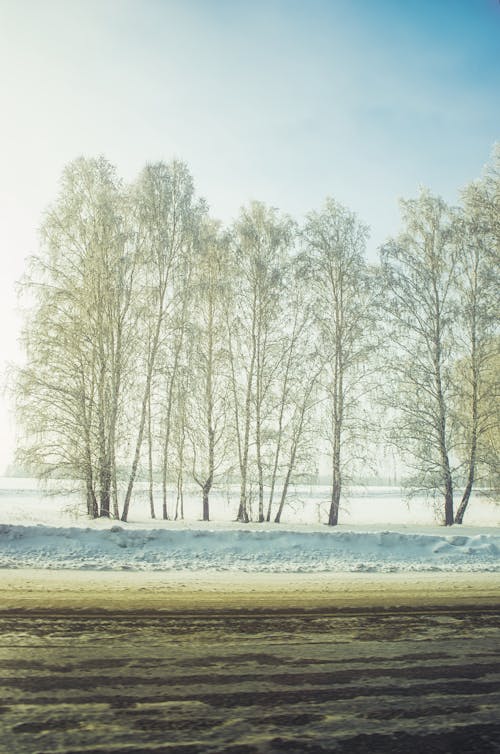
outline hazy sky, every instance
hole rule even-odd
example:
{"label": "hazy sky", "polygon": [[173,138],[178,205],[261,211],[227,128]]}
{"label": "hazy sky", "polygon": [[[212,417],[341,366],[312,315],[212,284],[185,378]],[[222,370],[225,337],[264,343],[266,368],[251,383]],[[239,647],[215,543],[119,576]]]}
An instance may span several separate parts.
{"label": "hazy sky", "polygon": [[[23,272],[25,257],[37,250],[37,228],[44,208],[54,196],[62,166],[79,155],[105,154],[126,178],[133,178],[145,161],[178,157],[188,162],[200,193],[207,199],[214,215],[228,222],[248,199],[260,199],[299,217],[331,195],[354,210],[373,228],[369,251],[374,259],[377,245],[398,229],[397,197],[413,195],[422,184],[454,202],[459,188],[478,175],[500,133],[500,3],[489,0],[0,0],[0,363],[18,359],[15,282]],[[0,410],[0,472],[8,461],[13,444],[5,405]]]}

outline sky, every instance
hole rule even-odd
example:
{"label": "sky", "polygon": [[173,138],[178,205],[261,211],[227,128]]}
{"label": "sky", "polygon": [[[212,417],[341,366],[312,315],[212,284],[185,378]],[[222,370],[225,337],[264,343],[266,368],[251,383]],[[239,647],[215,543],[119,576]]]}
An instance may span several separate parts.
{"label": "sky", "polygon": [[[372,229],[367,256],[375,261],[379,244],[399,230],[398,197],[411,197],[424,185],[454,204],[462,187],[479,175],[500,135],[500,3],[496,0],[185,0],[0,0],[0,378],[4,383],[8,365],[22,360],[18,339],[21,323],[15,285],[24,272],[27,257],[38,251],[38,230],[44,210],[56,196],[59,177],[65,164],[79,156],[105,155],[127,181],[134,178],[146,161],[181,159],[188,163],[199,193],[206,198],[214,216],[229,223],[248,200],[259,199],[300,219],[330,196],[351,208]],[[13,459],[14,429],[8,393],[0,399],[0,472]]]}

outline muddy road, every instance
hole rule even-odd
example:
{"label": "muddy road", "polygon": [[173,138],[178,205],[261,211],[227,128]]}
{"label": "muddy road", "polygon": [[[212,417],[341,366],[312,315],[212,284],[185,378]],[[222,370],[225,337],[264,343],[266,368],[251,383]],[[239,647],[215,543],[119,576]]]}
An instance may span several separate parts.
{"label": "muddy road", "polygon": [[185,754],[301,754],[381,752],[486,754],[500,751],[500,608],[462,608],[388,609],[228,610],[164,613],[73,613],[9,611],[0,615],[0,751],[4,754],[80,754],[177,752]]}

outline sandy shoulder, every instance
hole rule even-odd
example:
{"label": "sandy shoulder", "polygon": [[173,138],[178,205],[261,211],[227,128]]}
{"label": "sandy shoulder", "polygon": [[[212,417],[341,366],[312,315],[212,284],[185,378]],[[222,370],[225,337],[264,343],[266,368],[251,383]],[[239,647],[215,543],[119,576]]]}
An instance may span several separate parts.
{"label": "sandy shoulder", "polygon": [[194,612],[210,610],[263,610],[318,609],[465,606],[500,607],[500,573],[397,573],[383,574],[363,573],[293,574],[173,572],[139,572],[28,570],[5,570],[0,570],[0,611],[137,611]]}

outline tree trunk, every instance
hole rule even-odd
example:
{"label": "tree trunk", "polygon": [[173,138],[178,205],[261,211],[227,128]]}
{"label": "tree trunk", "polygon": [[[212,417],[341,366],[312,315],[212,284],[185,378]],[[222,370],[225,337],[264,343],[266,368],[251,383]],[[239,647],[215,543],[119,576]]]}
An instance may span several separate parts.
{"label": "tree trunk", "polygon": [[328,526],[336,526],[338,523],[341,492],[342,485],[340,455],[341,429],[340,420],[336,419],[334,429],[334,442],[332,462],[332,487],[330,507],[328,521]]}
{"label": "tree trunk", "polygon": [[[270,490],[267,511],[266,520],[268,523],[271,519],[272,508],[280,458],[281,448],[283,437],[283,422],[286,402],[288,395],[288,386],[290,373],[293,357],[295,353],[295,345],[297,341],[297,324],[299,309],[295,307],[294,312],[294,320],[292,333],[288,347],[288,353],[283,378],[280,402],[280,409],[278,421],[276,448],[270,486]],[[279,523],[281,512],[277,522],[275,517],[275,523]]]}
{"label": "tree trunk", "polygon": [[100,511],[100,517],[110,517],[111,487],[111,474],[109,454],[106,445],[106,440],[104,424],[104,418],[102,414],[104,409],[101,407],[99,419],[99,444],[100,450],[99,457]]}
{"label": "tree trunk", "polygon": [[135,451],[124,502],[121,520],[125,522],[128,520],[128,515],[133,488],[137,473],[139,463],[145,425],[147,410],[147,403],[150,389],[152,364],[148,370],[145,392],[143,399],[138,434]]}
{"label": "tree trunk", "polygon": [[149,483],[149,491],[150,513],[151,519],[155,519],[154,495],[153,472],[153,464],[152,441],[151,416],[151,393],[148,399],[148,461]]}
{"label": "tree trunk", "polygon": [[342,430],[344,411],[344,400],[343,389],[344,381],[343,366],[341,347],[341,328],[339,322],[340,315],[338,301],[336,301],[336,324],[335,347],[335,365],[334,374],[333,415],[332,419],[333,427],[332,472],[332,487],[331,500],[328,521],[329,526],[338,526],[339,510],[342,484],[341,471],[341,450]]}
{"label": "tree trunk", "polygon": [[183,495],[184,463],[185,437],[185,431],[184,427],[185,417],[185,407],[184,405],[181,420],[181,427],[182,427],[179,440],[178,453],[178,462],[177,487],[176,512],[176,519],[178,512],[180,502],[183,510]]}
{"label": "tree trunk", "polygon": [[290,480],[292,472],[292,465],[289,465],[285,479],[279,504],[278,509],[273,523],[280,523],[282,514],[284,507]]}
{"label": "tree trunk", "polygon": [[263,468],[261,456],[260,451],[260,431],[258,434],[259,438],[258,443],[257,464],[258,468],[258,519],[259,523],[264,522],[264,489],[263,472]]}
{"label": "tree trunk", "polygon": [[210,521],[209,512],[209,494],[211,487],[211,481],[207,481],[207,482],[203,487],[203,521]]}
{"label": "tree trunk", "polygon": [[275,523],[280,523],[282,512],[285,504],[291,476],[295,467],[296,457],[303,429],[306,413],[308,400],[315,380],[312,380],[303,400],[300,410],[300,416],[299,421],[293,436],[288,466],[277,513],[274,520]]}
{"label": "tree trunk", "polygon": [[[280,406],[280,413],[278,423],[278,430],[276,447],[273,468],[271,478],[270,489],[267,509],[266,520],[268,523],[271,519],[271,517],[273,502],[278,470],[283,432],[283,419],[287,390],[288,374],[290,361],[290,357],[289,357],[285,374]],[[290,346],[290,351],[292,350]]]}
{"label": "tree trunk", "polygon": [[261,412],[263,396],[262,384],[263,358],[261,354],[260,320],[259,322],[259,334],[257,342],[256,392],[255,403],[256,422],[255,431],[256,457],[258,476],[258,519],[259,523],[264,522],[264,486],[261,439]]}
{"label": "tree trunk", "polygon": [[175,521],[179,518],[184,519],[183,508],[183,470],[180,466],[177,477],[177,483],[176,485],[177,489],[176,498],[175,517]]}
{"label": "tree trunk", "polygon": [[149,341],[149,351],[147,363],[147,370],[146,381],[142,403],[138,434],[133,461],[123,507],[121,520],[126,522],[128,517],[128,513],[133,489],[137,473],[140,457],[147,414],[148,402],[150,398],[154,367],[159,344],[161,328],[165,314],[164,303],[167,286],[167,279],[164,279],[160,285],[159,292],[158,310],[155,327],[152,340]]}
{"label": "tree trunk", "polygon": [[447,527],[453,525],[454,519],[453,483],[446,444],[446,427],[444,409],[444,402],[441,396],[440,404],[439,445],[441,457],[441,466],[443,475],[445,499],[444,502],[444,523]]}
{"label": "tree trunk", "polygon": [[165,437],[163,447],[162,472],[162,514],[163,520],[169,520],[168,510],[167,487],[168,455],[170,440],[174,387],[177,376],[180,353],[183,342],[184,330],[184,323],[180,335],[176,343],[173,366],[168,390],[167,403],[167,410],[165,420]]}
{"label": "tree trunk", "polygon": [[475,466],[477,442],[477,430],[474,426],[471,443],[468,478],[462,499],[456,513],[454,523],[462,525],[464,516],[468,505],[474,482],[475,476]]}
{"label": "tree trunk", "polygon": [[[241,471],[240,496],[240,500],[237,518],[237,522],[249,523],[249,518],[247,504],[247,477],[248,461],[249,445],[250,423],[250,411],[251,387],[252,373],[250,373],[248,381],[245,410],[245,425]],[[251,366],[253,372],[253,360]]]}
{"label": "tree trunk", "polygon": [[341,490],[341,486],[339,478],[334,476],[334,480],[332,486],[331,502],[330,507],[328,521],[328,526],[334,526],[338,525],[339,511],[340,498]]}
{"label": "tree trunk", "polygon": [[248,523],[249,519],[247,505],[247,471],[245,467],[242,473],[241,479],[240,490],[240,499],[238,511],[236,521],[244,523]]}
{"label": "tree trunk", "polygon": [[203,521],[209,521],[209,496],[213,483],[215,468],[215,460],[214,456],[215,450],[215,432],[210,425],[208,429],[209,441],[209,474],[203,486]]}
{"label": "tree trunk", "polygon": [[453,484],[446,439],[446,408],[442,380],[442,332],[440,300],[434,277],[433,281],[434,299],[434,319],[435,323],[434,338],[434,366],[439,419],[438,424],[438,441],[444,485],[445,498],[444,505],[444,525],[449,526],[453,525],[454,521]]}
{"label": "tree trunk", "polygon": [[[256,295],[254,291],[253,299],[252,316],[252,348],[247,380],[245,402],[245,422],[243,446],[240,464],[241,470],[240,503],[237,518],[238,522],[249,523],[249,518],[247,500],[247,479],[250,431],[251,407],[252,390],[257,352],[256,327]],[[234,410],[237,411],[237,405]]]}
{"label": "tree trunk", "polygon": [[112,469],[112,491],[113,511],[113,515],[116,520],[120,518],[118,502],[117,474],[116,473],[116,462],[113,456]]}
{"label": "tree trunk", "polygon": [[[162,476],[162,517],[164,521],[169,519],[168,511],[167,488],[167,472],[168,450],[168,439],[164,443],[163,453]],[[166,437],[168,438],[169,433],[168,427]]]}
{"label": "tree trunk", "polygon": [[97,518],[99,515],[99,509],[98,504],[93,487],[92,477],[91,474],[87,474],[86,482],[87,490],[86,496],[87,500],[87,509],[88,515],[92,518]]}
{"label": "tree trunk", "polygon": [[462,524],[463,520],[470,498],[475,478],[475,473],[479,416],[478,394],[479,390],[479,372],[478,357],[477,334],[477,320],[476,313],[478,296],[477,285],[477,270],[475,270],[473,289],[473,307],[471,325],[471,344],[470,363],[472,375],[471,427],[468,472],[467,483],[459,506],[455,516],[455,524]]}
{"label": "tree trunk", "polygon": [[[454,524],[462,524],[465,513],[469,502],[470,496],[472,489],[474,480],[472,475],[473,478],[469,477],[462,499],[458,508],[456,512],[455,517]],[[472,469],[472,474],[474,473]]]}
{"label": "tree trunk", "polygon": [[111,489],[111,474],[106,461],[105,468],[101,470],[100,481],[101,485],[100,500],[100,517],[110,517]]}
{"label": "tree trunk", "polygon": [[148,403],[150,396],[154,358],[156,354],[157,346],[159,335],[159,327],[156,333],[148,367],[145,390],[142,403],[138,435],[136,445],[135,452],[124,502],[121,520],[125,522],[127,521],[131,498],[139,464],[141,450],[146,421]]}
{"label": "tree trunk", "polygon": [[88,515],[92,518],[97,518],[99,515],[99,509],[94,487],[94,481],[90,435],[89,424],[87,413],[85,409],[85,405],[83,405],[84,428],[85,440],[86,468],[85,478],[86,488],[87,509]]}

